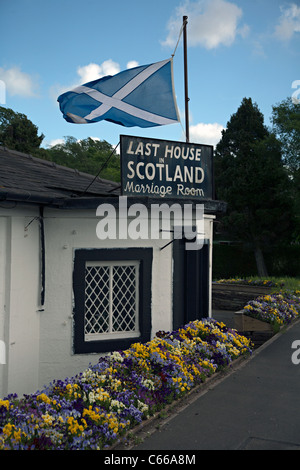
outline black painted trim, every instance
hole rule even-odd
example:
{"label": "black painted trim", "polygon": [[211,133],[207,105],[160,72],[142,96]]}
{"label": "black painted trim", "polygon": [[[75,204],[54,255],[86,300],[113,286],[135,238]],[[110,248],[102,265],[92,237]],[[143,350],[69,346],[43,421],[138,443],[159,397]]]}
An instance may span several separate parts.
{"label": "black painted trim", "polygon": [[[151,332],[151,316],[152,268],[153,252],[152,248],[118,248],[114,249],[77,249],[75,253],[73,277],[74,307],[74,317],[73,348],[75,354],[96,353],[128,349],[133,342],[146,342],[150,340]],[[84,341],[84,308],[85,300],[84,296],[85,288],[85,265],[86,261],[123,261],[126,260],[140,260],[139,279],[139,324],[141,335],[136,337],[112,340]]]}

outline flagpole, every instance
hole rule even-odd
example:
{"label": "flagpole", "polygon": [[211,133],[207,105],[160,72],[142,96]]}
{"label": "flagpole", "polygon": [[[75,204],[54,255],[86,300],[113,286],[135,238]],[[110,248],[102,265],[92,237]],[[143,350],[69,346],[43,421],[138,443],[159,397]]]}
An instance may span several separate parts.
{"label": "flagpole", "polygon": [[186,142],[189,142],[189,109],[188,102],[189,104],[188,89],[188,80],[187,59],[187,29],[186,29],[188,17],[187,16],[183,16],[183,39],[184,61],[184,71],[185,93],[185,113],[186,135]]}

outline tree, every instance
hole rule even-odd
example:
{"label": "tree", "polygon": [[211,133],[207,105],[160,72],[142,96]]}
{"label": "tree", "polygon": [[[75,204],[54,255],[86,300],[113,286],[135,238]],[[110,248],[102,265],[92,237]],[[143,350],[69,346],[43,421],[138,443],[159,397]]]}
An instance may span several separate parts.
{"label": "tree", "polygon": [[215,182],[217,198],[225,200],[228,204],[228,210],[226,215],[222,220],[223,229],[234,239],[242,241],[253,249],[256,261],[258,275],[263,276],[268,276],[263,253],[266,248],[288,236],[292,221],[289,203],[289,183],[287,174],[281,159],[281,146],[274,134],[270,133],[264,123],[264,119],[256,104],[253,104],[251,98],[244,98],[236,113],[231,116],[226,129],[222,131],[222,138],[216,147],[215,158]]}
{"label": "tree", "polygon": [[272,117],[273,130],[276,134],[282,145],[282,147],[284,162],[289,173],[293,192],[293,199],[296,217],[297,226],[294,238],[299,244],[300,240],[300,103],[294,103],[290,97],[275,106],[273,106]]}
{"label": "tree", "polygon": [[38,128],[23,114],[14,112],[12,109],[8,108],[0,107],[0,144],[11,149],[27,153],[34,153],[40,146],[44,138],[44,134],[38,135]]}
{"label": "tree", "polygon": [[277,105],[272,107],[272,118],[273,130],[282,144],[283,156],[284,162],[292,175],[296,172],[300,170],[300,104],[293,103],[292,98],[288,98]]}
{"label": "tree", "polygon": [[74,168],[80,171],[95,175],[101,170],[99,177],[114,181],[120,181],[120,157],[114,153],[112,145],[105,141],[97,140],[89,138],[78,141],[73,137],[65,137],[65,142],[62,144],[58,144],[45,151],[43,157],[58,164]]}

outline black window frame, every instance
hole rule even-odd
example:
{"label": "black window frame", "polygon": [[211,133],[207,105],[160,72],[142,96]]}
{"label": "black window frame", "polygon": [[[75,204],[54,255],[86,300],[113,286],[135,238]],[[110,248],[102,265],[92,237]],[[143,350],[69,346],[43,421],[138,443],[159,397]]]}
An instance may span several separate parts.
{"label": "black window frame", "polygon": [[[132,343],[139,342],[145,343],[150,340],[152,323],[151,316],[152,282],[152,272],[153,248],[108,248],[92,249],[84,248],[75,250],[74,257],[73,284],[74,305],[73,312],[73,350],[74,354],[81,354],[98,353],[128,349]],[[84,334],[85,304],[85,267],[87,261],[97,261],[101,262],[110,261],[139,261],[139,322],[140,336],[130,337],[130,332],[126,338],[107,339],[91,341],[86,341]]]}

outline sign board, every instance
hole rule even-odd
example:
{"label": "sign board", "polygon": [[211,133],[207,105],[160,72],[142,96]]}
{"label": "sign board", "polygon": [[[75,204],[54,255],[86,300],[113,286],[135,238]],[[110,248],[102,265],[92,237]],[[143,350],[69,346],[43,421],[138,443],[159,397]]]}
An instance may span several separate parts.
{"label": "sign board", "polygon": [[209,145],[196,144],[162,140],[120,135],[121,167],[121,179],[122,195],[133,196],[164,197],[186,199],[213,199],[213,147]]}

